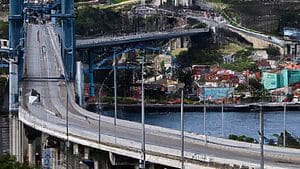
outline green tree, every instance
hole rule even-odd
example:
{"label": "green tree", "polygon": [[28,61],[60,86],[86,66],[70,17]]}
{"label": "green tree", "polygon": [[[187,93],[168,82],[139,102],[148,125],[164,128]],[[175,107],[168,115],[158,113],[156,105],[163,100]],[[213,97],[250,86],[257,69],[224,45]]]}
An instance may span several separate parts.
{"label": "green tree", "polygon": [[277,47],[271,46],[267,48],[266,51],[269,57],[269,59],[276,60],[278,60],[278,58],[280,55],[280,49]]}
{"label": "green tree", "polygon": [[193,74],[190,68],[189,70],[189,67],[184,67],[186,68],[181,68],[177,70],[176,75],[176,76],[180,82],[184,83],[186,87],[190,87],[193,82]]}
{"label": "green tree", "polygon": [[16,158],[14,156],[6,155],[2,155],[4,156],[0,156],[0,169],[33,169],[33,168],[25,164],[22,164],[16,161]]}
{"label": "green tree", "polygon": [[280,25],[280,29],[282,29],[284,27],[300,27],[300,16],[298,15],[299,11],[299,10],[290,9],[288,10],[282,11],[281,13],[279,27]]}
{"label": "green tree", "polygon": [[110,9],[99,9],[91,7],[85,7],[85,8],[77,10],[76,13],[77,16],[76,21],[76,33],[80,35],[89,36],[97,34],[101,34],[101,35],[107,32],[112,33],[119,31],[122,25],[122,18],[121,14]]}
{"label": "green tree", "polygon": [[235,71],[240,72],[247,70],[254,71],[252,72],[257,72],[259,70],[257,65],[254,62],[247,58],[245,59],[246,58],[243,58],[239,59],[233,63],[227,64],[222,64],[221,67],[223,67],[223,68]]}
{"label": "green tree", "polygon": [[9,33],[8,32],[9,26],[8,22],[5,22],[0,20],[0,39],[8,39]]}

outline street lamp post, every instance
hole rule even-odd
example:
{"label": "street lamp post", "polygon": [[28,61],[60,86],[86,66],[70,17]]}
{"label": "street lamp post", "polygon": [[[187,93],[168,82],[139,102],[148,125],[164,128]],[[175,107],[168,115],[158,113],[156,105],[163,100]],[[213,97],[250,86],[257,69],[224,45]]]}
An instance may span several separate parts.
{"label": "street lamp post", "polygon": [[184,156],[184,121],[183,106],[183,93],[184,91],[182,87],[181,92],[181,169],[184,169],[184,159],[185,161]]}
{"label": "street lamp post", "polygon": [[117,112],[117,84],[116,80],[117,82],[116,77],[117,70],[116,68],[117,64],[116,59],[116,52],[114,51],[113,59],[114,61],[114,67],[113,65],[114,73],[114,126],[116,126]]}
{"label": "street lamp post", "polygon": [[69,101],[68,83],[68,79],[67,75],[68,77],[67,73],[65,78],[66,88],[66,138],[67,136],[66,140],[67,138],[66,147],[66,169],[70,168],[69,167],[69,154],[68,156],[69,152],[69,113],[68,109]]}
{"label": "street lamp post", "polygon": [[224,138],[224,99],[222,99],[222,103],[221,116],[221,120],[222,134],[222,138]]}
{"label": "street lamp post", "polygon": [[260,104],[260,169],[264,169],[264,116],[262,108],[262,104]]}
{"label": "street lamp post", "polygon": [[101,96],[102,84],[98,92],[98,107],[97,105],[98,109],[97,107],[98,111],[97,109],[99,117],[98,118],[98,141],[100,144],[101,138],[101,133],[100,129],[101,121],[101,117],[102,105],[100,97],[101,97]]}
{"label": "street lamp post", "polygon": [[283,146],[286,147],[286,103],[284,103],[284,110],[283,114],[284,112],[283,117],[284,115],[283,120],[283,130],[284,128],[283,133]]}
{"label": "street lamp post", "polygon": [[204,105],[203,109],[204,113],[203,116],[204,114],[203,123],[203,127],[204,133],[203,131],[205,138],[205,144],[207,142],[206,135],[206,101],[205,88],[204,89]]}
{"label": "street lamp post", "polygon": [[141,99],[142,103],[141,107],[142,117],[142,142],[141,146],[142,152],[142,164],[141,168],[144,169],[145,169],[145,162],[146,164],[145,159],[145,127],[144,120],[145,122],[144,101],[144,64],[145,60],[144,62],[145,57],[143,52],[142,61],[142,73],[141,78],[142,82],[141,80],[142,94]]}

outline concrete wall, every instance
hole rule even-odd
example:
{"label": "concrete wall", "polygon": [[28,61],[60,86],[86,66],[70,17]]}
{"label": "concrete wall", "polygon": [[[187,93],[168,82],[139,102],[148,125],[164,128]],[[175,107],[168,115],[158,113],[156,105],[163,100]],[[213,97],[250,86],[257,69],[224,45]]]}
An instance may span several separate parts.
{"label": "concrete wall", "polygon": [[[268,48],[270,46],[274,46],[279,48],[280,50],[281,55],[284,55],[285,51],[284,47],[282,46],[280,46],[274,43],[270,42],[272,40],[270,39],[269,41],[267,40],[262,39],[264,38],[259,38],[259,36],[251,35],[250,31],[249,33],[241,31],[240,31],[236,29],[229,28],[229,30],[238,34],[244,38],[246,40],[251,43],[252,43],[253,48],[261,49]],[[270,38],[271,38],[272,37],[268,37]]]}

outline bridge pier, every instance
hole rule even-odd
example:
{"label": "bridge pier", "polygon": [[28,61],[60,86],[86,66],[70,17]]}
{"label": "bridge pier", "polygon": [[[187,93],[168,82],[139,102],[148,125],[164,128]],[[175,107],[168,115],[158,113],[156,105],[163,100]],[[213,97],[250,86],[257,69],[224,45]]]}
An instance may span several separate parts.
{"label": "bridge pier", "polygon": [[89,157],[90,149],[88,147],[84,147],[84,159],[89,159]]}
{"label": "bridge pier", "polygon": [[186,48],[190,47],[190,37],[188,36],[184,37],[181,37],[170,40],[170,47],[169,45],[170,50],[176,49],[179,48]]}
{"label": "bridge pier", "polygon": [[24,155],[23,151],[24,139],[23,141],[24,135],[23,123],[17,119],[19,118],[15,115],[10,115],[9,122],[9,132],[10,136],[9,140],[10,146],[10,154],[16,156],[17,161],[22,162],[23,162],[23,155]]}
{"label": "bridge pier", "polygon": [[80,105],[78,106],[83,106],[83,102],[84,100],[83,96],[84,84],[84,79],[83,81],[84,77],[83,77],[84,75],[82,69],[82,65],[80,61],[77,61],[76,64],[76,84],[75,82],[76,86],[76,102]]}

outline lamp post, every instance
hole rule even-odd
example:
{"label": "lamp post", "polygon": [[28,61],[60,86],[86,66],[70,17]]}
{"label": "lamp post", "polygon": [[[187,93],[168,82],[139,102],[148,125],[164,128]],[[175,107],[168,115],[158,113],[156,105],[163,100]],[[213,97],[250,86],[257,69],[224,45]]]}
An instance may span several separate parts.
{"label": "lamp post", "polygon": [[260,169],[264,169],[264,116],[262,108],[262,103],[258,106],[260,106]]}
{"label": "lamp post", "polygon": [[68,73],[65,73],[65,77],[66,89],[66,138],[67,136],[66,140],[67,138],[66,143],[66,169],[70,168],[69,167],[69,154],[68,156],[69,152],[69,116],[68,118],[69,114],[68,108],[69,102],[69,93],[68,78]]}
{"label": "lamp post", "polygon": [[98,116],[98,141],[100,144],[101,140],[101,132],[100,128],[101,124],[101,115],[102,107],[101,98],[100,100],[102,88],[103,85],[101,85],[100,89],[99,87],[98,96],[98,104],[97,109],[99,118]]}
{"label": "lamp post", "polygon": [[286,147],[286,103],[284,103],[284,107],[283,118],[283,130],[284,128],[283,133],[283,146]]}
{"label": "lamp post", "polygon": [[204,88],[204,105],[203,109],[204,113],[203,116],[204,114],[203,123],[203,127],[204,133],[203,131],[205,138],[205,144],[207,142],[206,135],[206,100],[205,87]]}
{"label": "lamp post", "polygon": [[145,156],[145,126],[144,122],[145,120],[144,99],[144,64],[145,60],[144,62],[145,57],[143,52],[142,59],[142,67],[141,84],[142,90],[141,103],[142,101],[141,105],[142,121],[142,138],[141,151],[142,149],[141,167],[139,168],[145,169],[145,162],[146,164],[145,159],[146,159]]}
{"label": "lamp post", "polygon": [[224,97],[222,100],[221,116],[221,120],[222,134],[222,138],[224,138]]}
{"label": "lamp post", "polygon": [[183,94],[184,90],[182,87],[181,92],[181,169],[184,169],[184,159],[185,161],[184,156],[184,121],[183,106]]}
{"label": "lamp post", "polygon": [[98,121],[98,128],[99,126],[98,130],[99,134],[98,138],[99,144],[101,140],[101,135],[100,131],[101,121],[102,105],[101,98],[100,98],[102,94],[102,92],[105,82],[108,78],[110,75],[112,71],[109,72],[109,73],[103,81],[99,89],[98,94],[98,112],[99,116]]}
{"label": "lamp post", "polygon": [[116,52],[114,49],[113,61],[114,59],[114,64],[113,68],[114,74],[114,126],[116,127],[117,111],[117,88],[116,75],[117,71],[116,66],[117,66],[116,57]]}

